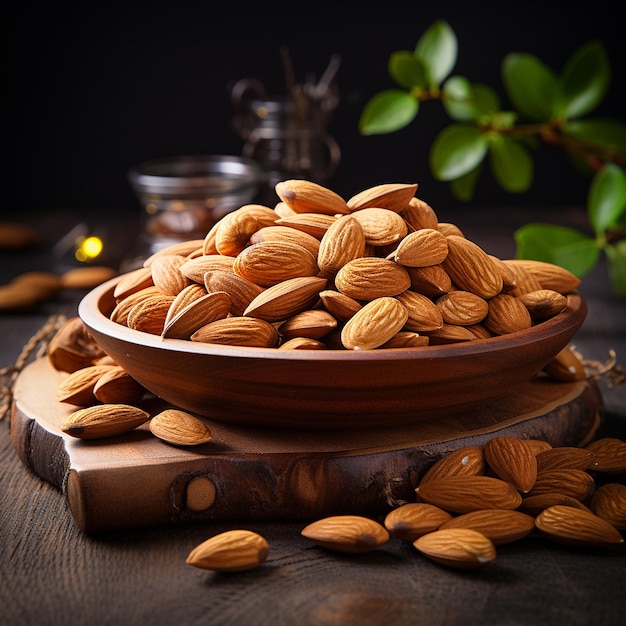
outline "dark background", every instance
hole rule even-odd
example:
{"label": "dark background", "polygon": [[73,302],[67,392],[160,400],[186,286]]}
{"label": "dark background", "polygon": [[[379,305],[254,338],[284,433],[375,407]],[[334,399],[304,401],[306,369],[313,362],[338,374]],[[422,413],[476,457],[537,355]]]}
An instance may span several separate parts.
{"label": "dark background", "polygon": [[[346,197],[381,182],[419,182],[419,196],[438,208],[456,204],[445,185],[433,180],[428,169],[428,149],[445,120],[439,104],[424,105],[412,127],[389,136],[360,137],[356,124],[366,102],[375,92],[394,86],[386,71],[387,60],[393,51],[413,48],[422,32],[437,19],[447,19],[459,39],[459,59],[454,73],[496,87],[504,99],[499,65],[507,52],[532,52],[558,73],[575,49],[594,38],[604,40],[615,76],[607,100],[596,113],[623,119],[625,101],[621,81],[624,75],[623,25],[607,4],[595,2],[578,9],[572,3],[446,2],[381,2],[374,6],[295,1],[289,4],[202,2],[129,2],[122,7],[101,3],[49,3],[34,9],[28,2],[14,8],[12,19],[3,18],[3,139],[5,156],[2,218],[67,208],[120,211],[139,209],[126,177],[129,168],[145,160],[182,154],[240,154],[244,143],[232,127],[231,84],[244,77],[261,79],[272,96],[286,93],[280,47],[288,47],[299,82],[309,73],[320,76],[334,53],[343,59],[337,77],[341,100],[329,129],[343,150],[339,171],[325,184]],[[583,205],[589,182],[576,174],[560,151],[545,149],[538,155],[535,185],[530,193],[515,197],[502,193],[488,178],[480,182],[475,204],[526,204],[530,210],[543,205]]]}

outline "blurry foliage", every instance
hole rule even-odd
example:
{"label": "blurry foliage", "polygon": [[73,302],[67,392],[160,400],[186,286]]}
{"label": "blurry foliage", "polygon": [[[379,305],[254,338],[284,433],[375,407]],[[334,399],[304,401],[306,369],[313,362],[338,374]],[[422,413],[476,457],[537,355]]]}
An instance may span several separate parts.
{"label": "blurry foliage", "polygon": [[526,224],[515,232],[516,257],[548,261],[567,268],[581,278],[594,268],[603,252],[606,256],[612,288],[616,295],[626,294],[626,125],[618,120],[588,116],[606,96],[611,78],[611,70],[604,45],[599,41],[590,41],[571,56],[558,75],[533,54],[511,52],[502,60],[501,73],[504,87],[512,108],[503,107],[498,93],[490,86],[471,82],[466,77],[450,75],[457,61],[458,45],[456,35],[448,23],[440,20],[427,29],[419,39],[414,49],[392,52],[388,62],[388,73],[399,88],[387,89],[375,94],[366,104],[359,120],[359,132],[364,135],[386,134],[401,130],[415,120],[422,105],[435,101],[442,105],[451,122],[437,134],[429,151],[429,164],[435,179],[449,183],[453,194],[459,201],[468,202],[472,199],[479,178],[487,169],[504,192],[516,194],[528,191],[535,175],[533,154],[543,146],[555,146],[566,152],[576,172],[591,179],[586,206],[591,235],[572,228],[536,222]]}

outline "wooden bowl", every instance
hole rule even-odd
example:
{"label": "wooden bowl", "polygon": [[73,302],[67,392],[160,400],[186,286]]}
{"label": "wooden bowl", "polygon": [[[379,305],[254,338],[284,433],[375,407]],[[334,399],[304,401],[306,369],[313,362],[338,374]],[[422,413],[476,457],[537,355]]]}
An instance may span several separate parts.
{"label": "wooden bowl", "polygon": [[454,344],[410,348],[363,351],[337,350],[285,350],[205,344],[185,340],[167,339],[127,328],[107,318],[114,306],[113,292],[117,277],[90,291],[80,303],[78,313],[100,346],[150,392],[177,407],[219,421],[266,427],[335,430],[377,428],[408,425],[456,412],[515,391],[516,386],[531,379],[575,336],[587,314],[586,302],[579,293],[569,294],[567,307],[562,313],[529,329],[493,338]]}

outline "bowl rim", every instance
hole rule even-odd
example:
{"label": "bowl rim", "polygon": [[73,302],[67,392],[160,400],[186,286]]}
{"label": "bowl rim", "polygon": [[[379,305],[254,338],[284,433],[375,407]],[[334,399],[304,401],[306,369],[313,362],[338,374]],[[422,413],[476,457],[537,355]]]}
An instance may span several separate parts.
{"label": "bowl rim", "polygon": [[561,333],[571,331],[575,334],[585,320],[588,311],[586,300],[579,291],[573,291],[567,294],[567,306],[562,312],[529,328],[504,335],[464,342],[414,347],[362,350],[282,350],[270,348],[203,343],[182,339],[166,338],[142,331],[131,329],[108,318],[103,309],[107,297],[113,304],[113,291],[121,275],[101,284],[90,291],[79,301],[78,315],[86,326],[97,333],[146,348],[183,352],[199,356],[298,361],[329,361],[336,362],[375,361],[433,359],[478,355],[487,352],[491,353],[510,349],[515,346],[526,346],[537,343]]}

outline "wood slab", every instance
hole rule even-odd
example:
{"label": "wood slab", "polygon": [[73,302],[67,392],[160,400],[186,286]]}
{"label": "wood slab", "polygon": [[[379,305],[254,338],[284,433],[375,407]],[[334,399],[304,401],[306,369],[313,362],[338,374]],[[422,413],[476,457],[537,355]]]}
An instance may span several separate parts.
{"label": "wood slab", "polygon": [[[593,381],[566,383],[538,377],[517,387],[511,395],[472,409],[407,426],[353,431],[308,431],[246,427],[206,419],[214,438],[200,447],[182,448],[170,445],[152,436],[146,424],[127,435],[99,440],[77,440],[59,430],[63,419],[78,407],[57,402],[54,395],[62,377],[43,357],[27,366],[16,380],[11,416],[11,431],[14,450],[23,463],[40,477],[56,486],[66,497],[77,525],[86,533],[125,528],[199,521],[308,520],[335,514],[383,515],[400,501],[415,501],[414,487],[428,467],[447,452],[469,445],[482,445],[495,435],[545,439],[553,445],[582,445],[593,437],[603,418],[602,396]],[[151,395],[142,402],[142,407],[153,413],[170,405]]]}

